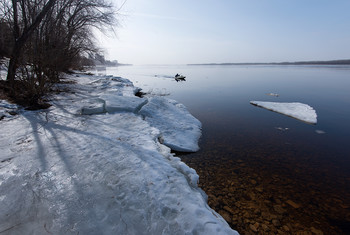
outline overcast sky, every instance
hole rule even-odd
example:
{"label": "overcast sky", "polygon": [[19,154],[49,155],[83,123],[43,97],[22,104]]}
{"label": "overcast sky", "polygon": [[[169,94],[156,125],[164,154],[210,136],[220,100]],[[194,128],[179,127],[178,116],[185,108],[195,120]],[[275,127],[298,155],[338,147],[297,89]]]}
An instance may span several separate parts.
{"label": "overcast sky", "polygon": [[[97,36],[106,53],[106,59],[116,59],[121,63],[144,64],[169,64],[243,62],[275,62],[290,61],[346,59],[350,58],[350,0],[224,0],[127,0],[120,12],[119,20],[122,26],[117,28],[117,37],[111,37]],[[115,4],[120,6],[125,0],[114,0]]]}

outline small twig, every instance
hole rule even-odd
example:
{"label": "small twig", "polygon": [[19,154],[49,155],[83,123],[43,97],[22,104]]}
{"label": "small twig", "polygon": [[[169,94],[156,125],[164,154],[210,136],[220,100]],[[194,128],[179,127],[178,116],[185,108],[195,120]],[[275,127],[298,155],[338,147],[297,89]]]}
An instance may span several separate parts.
{"label": "small twig", "polygon": [[14,225],[9,228],[6,229],[1,231],[0,232],[1,233],[8,231],[21,224],[21,223]]}

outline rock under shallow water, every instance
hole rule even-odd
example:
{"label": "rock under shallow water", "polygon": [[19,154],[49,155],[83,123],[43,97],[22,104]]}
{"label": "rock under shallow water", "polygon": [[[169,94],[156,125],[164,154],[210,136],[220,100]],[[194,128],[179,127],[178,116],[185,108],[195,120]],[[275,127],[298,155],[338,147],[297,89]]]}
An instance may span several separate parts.
{"label": "rock under shallow water", "polygon": [[[349,234],[350,216],[350,194],[347,189],[350,181],[350,176],[338,177],[333,173],[342,174],[334,166],[316,159],[308,158],[308,164],[301,162],[292,154],[281,157],[278,153],[274,154],[267,154],[252,146],[248,152],[243,149],[227,148],[221,143],[214,142],[209,146],[219,146],[225,149],[221,152],[216,149],[207,149],[200,153],[180,156],[183,161],[191,167],[195,169],[200,176],[199,185],[208,195],[208,204],[219,213],[223,213],[225,218],[232,228],[243,234]],[[319,166],[311,172],[309,167],[314,167],[317,160]],[[227,213],[231,215],[228,219]]]}

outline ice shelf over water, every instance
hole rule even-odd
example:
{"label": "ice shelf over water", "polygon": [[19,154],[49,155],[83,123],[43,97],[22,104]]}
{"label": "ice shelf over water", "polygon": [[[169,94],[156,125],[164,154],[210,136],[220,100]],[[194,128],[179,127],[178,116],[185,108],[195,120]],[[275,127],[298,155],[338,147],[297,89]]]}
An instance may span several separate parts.
{"label": "ice shelf over water", "polygon": [[174,100],[163,98],[165,97],[151,97],[146,105],[141,108],[140,114],[144,116],[146,121],[161,131],[161,135],[162,141],[165,145],[176,151],[194,152],[199,150],[198,141],[201,135],[201,123],[188,112],[185,106],[181,104]]}
{"label": "ice shelf over water", "polygon": [[250,101],[251,104],[260,107],[279,113],[286,115],[311,124],[316,124],[317,122],[317,115],[315,110],[310,106],[309,105],[297,102],[288,103],[286,102],[274,102],[254,101]]}
{"label": "ice shelf over water", "polygon": [[[190,115],[184,106],[175,101],[157,97],[140,99],[134,96],[137,89],[127,80],[121,78],[80,75],[75,78],[77,84],[59,84],[65,88],[70,88],[70,91],[56,95],[51,102],[52,106],[48,110],[26,111],[2,101],[0,106],[3,113],[7,114],[9,110],[15,110],[19,115],[4,115],[0,123],[0,234],[239,234],[228,226],[224,219],[207,205],[205,193],[197,186],[198,176],[195,171],[172,154],[169,148],[158,140],[163,138],[164,143],[188,150],[198,149],[197,143],[193,146],[182,144],[188,137],[193,145],[200,134],[200,122]],[[162,112],[162,120],[156,121],[159,116],[158,107]]]}

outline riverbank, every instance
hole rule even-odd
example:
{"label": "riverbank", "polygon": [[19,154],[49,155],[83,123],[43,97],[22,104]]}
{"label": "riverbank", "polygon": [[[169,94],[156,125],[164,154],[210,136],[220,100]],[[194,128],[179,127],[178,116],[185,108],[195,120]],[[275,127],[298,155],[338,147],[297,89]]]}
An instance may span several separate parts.
{"label": "riverbank", "polygon": [[[41,234],[45,233],[62,234],[182,234],[190,233],[211,234],[238,234],[227,225],[223,218],[208,206],[206,196],[197,184],[198,174],[173,155],[165,144],[177,150],[196,151],[200,130],[200,122],[190,115],[185,107],[175,101],[158,97],[139,98],[134,95],[139,90],[127,79],[109,76],[91,76],[80,74],[68,78],[76,83],[59,84],[61,92],[53,96],[50,102],[52,106],[46,110],[28,111],[4,101],[0,105],[2,113],[0,140],[0,177],[1,181],[0,190],[1,211],[0,218],[0,232],[7,234]],[[169,124],[155,118],[160,110],[166,116],[166,121],[177,121],[168,129]],[[190,140],[183,144],[183,138]]]}

